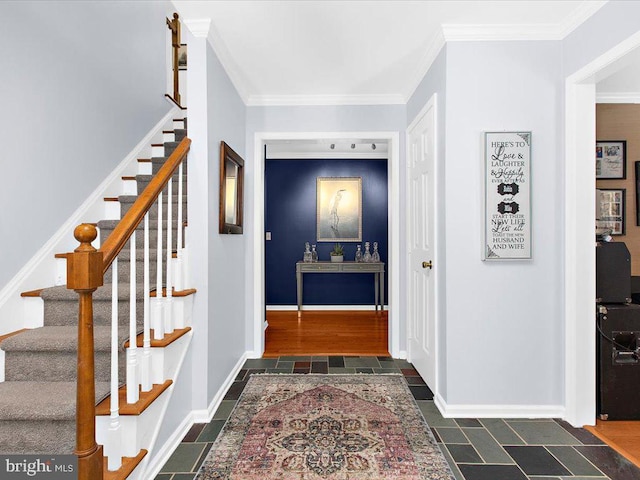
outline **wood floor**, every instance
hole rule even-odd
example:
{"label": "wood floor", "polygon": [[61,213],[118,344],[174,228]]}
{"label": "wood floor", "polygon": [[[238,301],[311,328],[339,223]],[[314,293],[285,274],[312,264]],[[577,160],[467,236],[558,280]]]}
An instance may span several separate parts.
{"label": "wood floor", "polygon": [[585,428],[595,435],[611,447],[636,465],[640,467],[640,421],[602,421],[598,420],[595,427],[586,426]]}
{"label": "wood floor", "polygon": [[372,311],[267,311],[266,318],[269,325],[265,334],[265,351],[263,357],[268,358],[283,356],[304,356],[308,355],[323,356],[331,355],[340,356],[389,356],[388,347],[388,312]]}

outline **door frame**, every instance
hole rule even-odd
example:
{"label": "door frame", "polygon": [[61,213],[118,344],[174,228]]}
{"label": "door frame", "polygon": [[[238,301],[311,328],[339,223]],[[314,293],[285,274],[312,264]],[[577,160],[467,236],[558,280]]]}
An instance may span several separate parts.
{"label": "door frame", "polygon": [[377,142],[388,142],[388,257],[387,262],[388,294],[388,345],[389,353],[395,358],[406,358],[406,351],[400,350],[400,246],[400,136],[398,131],[388,131],[386,132],[258,132],[254,133],[253,192],[253,269],[250,276],[253,280],[253,313],[251,337],[252,350],[249,356],[256,358],[261,357],[264,351],[266,326],[265,313],[266,300],[265,295],[265,255],[264,240],[265,236],[264,219],[264,172],[265,168],[264,145],[268,140],[305,140],[312,141],[328,139],[365,139]]}
{"label": "door frame", "polygon": [[[410,199],[409,179],[410,145],[410,134],[430,109],[433,109],[434,123],[434,130],[433,134],[434,142],[433,148],[435,153],[433,164],[434,189],[432,197],[435,204],[432,225],[434,229],[433,240],[433,258],[436,268],[433,275],[434,293],[433,297],[434,307],[433,329],[434,341],[434,367],[435,371],[434,380],[435,384],[431,387],[436,401],[441,400],[439,394],[439,321],[440,317],[439,312],[440,304],[439,300],[440,288],[439,289],[441,275],[439,267],[445,264],[440,262],[439,254],[439,244],[436,226],[440,223],[440,210],[437,205],[440,192],[438,178],[440,170],[439,166],[438,118],[438,110],[437,93],[434,93],[409,124],[406,131],[406,186],[406,204],[408,209],[411,204]],[[411,285],[410,255],[408,249],[405,253],[406,271],[406,285]],[[410,320],[407,316],[406,323],[406,340],[408,361],[411,361],[410,342]],[[410,224],[407,218],[405,235],[408,243],[410,240],[409,233]],[[406,288],[407,306],[409,303],[410,288]]]}
{"label": "door frame", "polygon": [[565,180],[564,251],[565,385],[565,419],[574,426],[594,425],[596,416],[596,340],[592,330],[595,313],[595,253],[594,249],[595,189],[595,168],[584,168],[583,159],[593,158],[595,141],[595,123],[596,83],[606,75],[609,68],[615,68],[613,64],[640,46],[640,31],[601,55],[565,79]]}

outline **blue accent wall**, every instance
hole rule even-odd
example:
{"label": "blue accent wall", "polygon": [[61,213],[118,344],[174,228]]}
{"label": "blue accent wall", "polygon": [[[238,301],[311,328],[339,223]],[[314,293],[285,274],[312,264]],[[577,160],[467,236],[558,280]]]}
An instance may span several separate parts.
{"label": "blue accent wall", "polygon": [[[265,242],[266,305],[296,305],[296,288],[295,263],[302,260],[305,242],[316,245],[320,260],[328,260],[334,242],[317,242],[316,225],[316,177],[362,177],[363,240],[361,244],[364,253],[364,242],[369,241],[373,252],[373,242],[378,241],[381,260],[387,264],[388,210],[387,160],[354,159],[344,160],[327,159],[321,160],[265,160],[265,231],[271,232],[272,240]],[[304,288],[303,303],[309,305],[374,305],[374,274],[304,274]],[[357,242],[343,242],[345,249],[345,261],[354,260]],[[388,296],[385,284],[385,303]]]}

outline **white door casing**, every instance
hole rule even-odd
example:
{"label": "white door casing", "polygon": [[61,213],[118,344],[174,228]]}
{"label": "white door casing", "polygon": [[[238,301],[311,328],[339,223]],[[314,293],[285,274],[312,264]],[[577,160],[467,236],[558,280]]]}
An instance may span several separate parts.
{"label": "white door casing", "polygon": [[435,394],[437,389],[436,366],[437,359],[436,352],[435,276],[433,270],[438,266],[432,263],[435,256],[434,240],[435,212],[436,110],[436,99],[435,94],[408,128],[407,153],[408,176],[407,181],[408,197],[407,201],[408,274],[407,308],[408,313],[407,336],[409,359]]}

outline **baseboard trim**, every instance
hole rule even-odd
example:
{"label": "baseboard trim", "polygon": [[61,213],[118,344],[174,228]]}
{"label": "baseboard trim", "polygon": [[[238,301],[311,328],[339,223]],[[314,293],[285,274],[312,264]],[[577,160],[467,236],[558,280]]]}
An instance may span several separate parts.
{"label": "baseboard trim", "polygon": [[212,419],[215,412],[220,405],[227,391],[231,386],[248,357],[249,352],[244,352],[214,396],[207,409],[205,410],[193,410],[192,415],[195,423],[209,423]]}
{"label": "baseboard trim", "polygon": [[[373,305],[302,305],[302,311],[315,310],[323,310],[362,311],[375,311],[376,307]],[[297,311],[297,305],[266,305],[266,311]],[[389,306],[385,305],[383,310],[387,310]]]}
{"label": "baseboard trim", "polygon": [[530,419],[537,418],[565,418],[565,407],[561,405],[454,405],[450,405],[437,393],[434,398],[434,402],[440,411],[441,415],[446,418],[526,418]]}
{"label": "baseboard trim", "polygon": [[150,460],[145,473],[145,478],[155,478],[194,424],[199,423],[209,423],[229,388],[237,376],[248,357],[248,352],[245,352],[240,358],[214,396],[207,409],[193,410],[184,419],[172,434],[158,450],[157,454]]}

